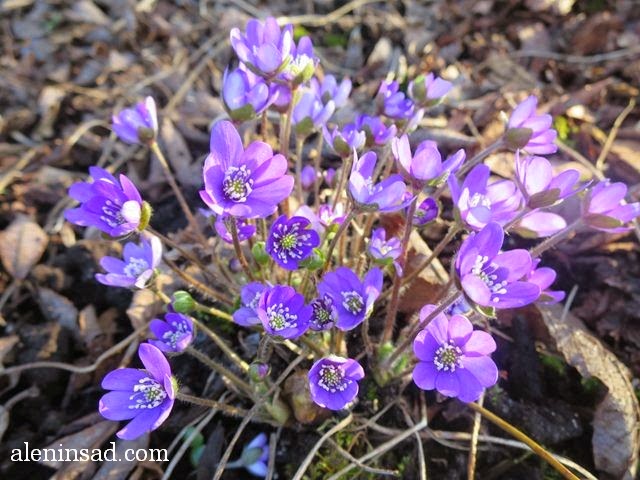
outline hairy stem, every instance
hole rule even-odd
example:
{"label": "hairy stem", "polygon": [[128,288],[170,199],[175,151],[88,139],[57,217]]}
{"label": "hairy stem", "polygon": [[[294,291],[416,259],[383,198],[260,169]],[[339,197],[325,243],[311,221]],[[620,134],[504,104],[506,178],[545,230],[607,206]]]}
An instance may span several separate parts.
{"label": "hairy stem", "polygon": [[215,361],[203,353],[190,346],[185,349],[185,352],[191,355],[203,364],[210,368],[233,384],[241,391],[251,399],[253,396],[253,390],[250,385],[228,369]]}
{"label": "hairy stem", "polygon": [[254,277],[247,260],[241,247],[238,235],[237,224],[237,218],[231,217],[227,223],[233,242],[234,250],[239,261],[247,277],[252,281],[254,280]]}
{"label": "hairy stem", "polygon": [[234,352],[232,348],[227,345],[225,341],[221,339],[218,335],[197,319],[192,318],[193,323],[215,343],[223,352],[231,360],[245,373],[249,371],[249,365],[244,361]]}
{"label": "hairy stem", "polygon": [[242,418],[246,416],[248,412],[246,410],[235,407],[213,400],[199,397],[179,392],[176,392],[176,399],[186,402],[218,410],[228,415]]}
{"label": "hairy stem", "polygon": [[530,250],[531,257],[536,258],[540,256],[543,252],[551,248],[557,244],[565,239],[575,231],[582,225],[582,219],[578,218],[577,220],[570,224],[566,227],[550,237],[545,240]]}
{"label": "hairy stem", "polygon": [[323,269],[323,273],[327,271],[331,263],[332,255],[334,249],[337,243],[340,238],[344,233],[353,219],[354,219],[357,213],[357,209],[351,209],[339,228],[329,245],[326,256],[325,263]]}

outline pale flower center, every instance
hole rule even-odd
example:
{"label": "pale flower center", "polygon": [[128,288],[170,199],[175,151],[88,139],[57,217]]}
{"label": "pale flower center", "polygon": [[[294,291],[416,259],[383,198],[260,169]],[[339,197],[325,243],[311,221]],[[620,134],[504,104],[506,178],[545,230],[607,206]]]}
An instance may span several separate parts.
{"label": "pale flower center", "polygon": [[487,256],[478,255],[475,263],[472,269],[472,273],[482,280],[493,294],[497,294],[492,298],[492,301],[497,303],[500,299],[497,295],[502,295],[507,293],[506,286],[508,283],[506,280],[498,281],[498,275],[493,273],[497,268],[495,264],[490,264],[487,266],[489,260]]}
{"label": "pale flower center", "polygon": [[165,332],[162,338],[164,342],[168,344],[175,349],[178,341],[188,334],[187,327],[184,323],[178,322],[174,322],[170,324],[174,330]]}
{"label": "pale flower center", "polygon": [[469,202],[469,206],[472,208],[476,207],[480,205],[484,207],[489,208],[491,207],[491,202],[489,198],[479,193],[476,193],[470,198]]}
{"label": "pale flower center", "polygon": [[458,368],[463,368],[461,360],[462,350],[451,341],[449,344],[441,346],[436,350],[433,362],[438,371],[453,372]]}
{"label": "pale flower center", "polygon": [[269,306],[267,309],[267,316],[269,320],[269,324],[272,329],[277,332],[287,328],[291,328],[296,326],[297,315],[291,314],[289,308],[280,303],[278,304]]}
{"label": "pale flower center", "polygon": [[128,263],[123,270],[125,275],[132,278],[136,278],[149,269],[149,264],[145,259],[141,258],[134,258],[130,258]]}
{"label": "pale flower center", "polygon": [[100,215],[100,219],[106,223],[110,228],[115,228],[127,222],[126,221],[121,212],[121,207],[115,204],[110,200],[106,200],[104,204],[101,209],[104,215]]}
{"label": "pale flower center", "polygon": [[130,400],[135,400],[134,404],[128,406],[129,409],[150,409],[158,407],[164,400],[167,396],[167,394],[162,386],[155,380],[147,377],[146,377],[139,380],[137,384],[133,387],[134,394],[129,397]]}
{"label": "pale flower center", "polygon": [[320,368],[318,385],[330,393],[334,393],[338,391],[344,391],[351,382],[353,380],[345,379],[344,371],[340,367],[333,365],[324,365]]}
{"label": "pale flower center", "polygon": [[227,169],[223,183],[223,191],[227,198],[235,202],[245,202],[253,189],[253,180],[250,178],[251,172],[244,164],[240,167],[231,166]]}
{"label": "pale flower center", "polygon": [[341,292],[343,299],[342,306],[351,313],[355,315],[361,312],[364,306],[364,302],[362,296],[358,292],[354,291],[350,291],[346,292]]}

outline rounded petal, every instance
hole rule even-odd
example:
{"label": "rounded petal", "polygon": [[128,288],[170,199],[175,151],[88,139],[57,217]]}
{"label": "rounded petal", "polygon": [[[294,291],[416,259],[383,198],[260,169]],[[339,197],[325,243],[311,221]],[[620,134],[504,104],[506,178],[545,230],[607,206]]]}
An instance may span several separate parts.
{"label": "rounded petal", "polygon": [[211,132],[210,143],[210,153],[209,157],[211,162],[221,166],[222,171],[226,171],[228,167],[234,165],[236,160],[240,158],[244,150],[240,136],[231,122],[227,121],[219,121],[214,126]]}
{"label": "rounded petal", "polygon": [[99,413],[106,419],[114,421],[127,420],[132,418],[139,414],[140,411],[129,407],[131,404],[130,395],[131,397],[131,391],[112,391],[102,396],[99,402]]}
{"label": "rounded petal", "polygon": [[473,331],[473,327],[470,321],[465,316],[459,315],[454,315],[449,319],[448,332],[448,338],[460,346],[464,345],[472,333]]}
{"label": "rounded petal", "polygon": [[466,295],[475,303],[482,306],[491,306],[492,295],[490,290],[484,282],[477,276],[473,274],[467,274],[461,280],[461,285]]}
{"label": "rounded petal", "polygon": [[143,371],[138,369],[128,368],[120,368],[122,369],[117,369],[110,372],[104,377],[101,384],[102,388],[109,390],[131,391],[134,385],[138,383],[143,378],[149,376]]}
{"label": "rounded petal", "polygon": [[414,383],[422,390],[432,390],[435,388],[436,380],[439,372],[431,360],[427,362],[418,362],[414,368],[412,375]]}
{"label": "rounded petal", "polygon": [[162,383],[166,375],[171,375],[171,370],[168,362],[166,358],[158,348],[152,345],[144,343],[139,346],[138,354],[144,366],[158,382]]}
{"label": "rounded petal", "polygon": [[433,363],[436,350],[442,345],[434,337],[429,330],[425,329],[419,332],[413,343],[413,350],[416,357],[420,360]]}
{"label": "rounded petal", "polygon": [[463,368],[455,370],[461,385],[460,391],[458,397],[462,402],[471,402],[477,400],[481,395],[484,388],[475,376],[469,371]]}
{"label": "rounded petal", "polygon": [[480,354],[481,355],[488,355],[496,350],[496,345],[495,341],[491,335],[483,331],[476,330],[471,335],[466,343],[462,348],[464,352],[468,355]]}
{"label": "rounded petal", "polygon": [[436,379],[435,386],[438,391],[442,394],[446,396],[453,397],[457,397],[460,392],[461,385],[458,377],[456,372],[448,372],[440,371]]}
{"label": "rounded petal", "polygon": [[528,274],[531,270],[532,266],[532,262],[530,254],[527,250],[521,249],[514,249],[501,253],[494,257],[492,263],[509,271],[506,279],[509,283],[518,280]]}
{"label": "rounded petal", "polygon": [[[448,339],[448,319],[444,313],[440,312],[427,324],[426,328],[431,334],[440,345],[447,343]],[[429,304],[424,306],[421,310],[419,316],[421,323],[427,319],[437,307]]]}
{"label": "rounded petal", "polygon": [[162,410],[159,408],[148,409],[141,412],[138,409],[138,415],[134,418],[122,429],[116,433],[117,437],[126,440],[133,440],[154,429],[154,426],[162,414]]}
{"label": "rounded petal", "polygon": [[467,356],[463,356],[461,360],[465,370],[466,369],[473,374],[483,387],[487,388],[495,384],[498,378],[498,371],[497,367],[493,361],[489,356],[479,356],[473,357]]}

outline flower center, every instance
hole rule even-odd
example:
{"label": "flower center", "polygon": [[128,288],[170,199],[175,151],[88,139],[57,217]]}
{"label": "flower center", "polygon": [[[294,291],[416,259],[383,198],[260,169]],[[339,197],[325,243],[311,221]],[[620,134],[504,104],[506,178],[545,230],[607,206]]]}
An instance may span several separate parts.
{"label": "flower center", "polygon": [[460,348],[454,344],[452,339],[449,344],[441,346],[436,350],[433,362],[437,369],[440,370],[454,372],[458,368],[463,368],[461,360],[462,352]]}
{"label": "flower center", "polygon": [[223,183],[223,191],[227,198],[235,202],[245,202],[252,191],[254,181],[250,178],[251,172],[244,164],[240,167],[231,166],[227,169]]}
{"label": "flower center", "polygon": [[334,393],[338,391],[344,391],[352,381],[345,378],[343,370],[339,367],[334,365],[324,365],[320,368],[318,385],[329,392]]}
{"label": "flower center", "polygon": [[342,306],[351,313],[355,315],[360,313],[364,306],[364,302],[362,296],[358,292],[354,291],[347,292],[341,292],[343,299]]}
{"label": "flower center", "polygon": [[[489,261],[487,256],[478,255],[475,263],[472,269],[472,273],[482,280],[487,286],[493,294],[502,295],[507,293],[506,286],[508,283],[506,280],[498,281],[498,276],[494,273],[498,267],[494,264],[486,265]],[[499,297],[495,295],[492,299],[493,302],[499,302]]]}
{"label": "flower center", "polygon": [[183,323],[179,322],[173,322],[169,325],[175,330],[165,332],[162,337],[164,342],[168,344],[175,349],[179,340],[180,340],[188,334],[187,330],[187,326]]}
{"label": "flower center", "polygon": [[121,212],[121,206],[115,204],[110,200],[106,200],[101,210],[104,215],[100,215],[100,219],[106,223],[110,228],[115,228],[127,222],[126,221]]}
{"label": "flower center", "polygon": [[302,54],[296,56],[287,66],[285,70],[293,76],[297,76],[304,72],[308,67],[314,63],[313,59],[306,55]]}
{"label": "flower center", "polygon": [[155,380],[147,377],[146,377],[139,380],[137,384],[133,386],[133,390],[134,394],[129,397],[130,400],[135,400],[135,403],[128,406],[129,409],[150,409],[158,407],[164,400],[167,396],[167,394],[162,386]]}
{"label": "flower center", "polygon": [[136,278],[149,269],[149,264],[145,259],[141,258],[134,258],[130,258],[128,263],[123,270],[125,275],[129,277]]}
{"label": "flower center", "polygon": [[267,309],[267,316],[269,320],[269,324],[272,329],[277,332],[287,328],[291,328],[296,326],[297,315],[291,314],[288,307],[286,307],[281,303],[269,306]]}
{"label": "flower center", "polygon": [[332,303],[330,298],[326,297],[323,299],[318,299],[314,300],[311,304],[313,311],[312,319],[312,323],[319,329],[323,329],[334,322],[333,314],[331,308]]}
{"label": "flower center", "polygon": [[294,248],[297,244],[297,236],[292,233],[288,233],[284,235],[280,241],[280,246],[281,244],[282,248],[288,250]]}
{"label": "flower center", "polygon": [[470,199],[469,202],[469,206],[473,208],[474,207],[476,207],[480,205],[490,209],[491,205],[491,202],[489,198],[479,193],[475,193]]}

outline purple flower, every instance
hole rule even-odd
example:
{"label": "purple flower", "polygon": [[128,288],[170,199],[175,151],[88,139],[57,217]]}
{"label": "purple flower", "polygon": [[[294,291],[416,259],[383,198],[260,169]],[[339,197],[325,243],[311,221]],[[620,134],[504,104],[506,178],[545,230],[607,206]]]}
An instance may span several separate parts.
{"label": "purple flower", "polygon": [[408,91],[414,101],[425,106],[433,106],[441,101],[453,87],[452,83],[434,75],[432,72],[427,75],[421,75],[409,83],[408,87]]}
{"label": "purple flower", "polygon": [[516,249],[500,253],[504,238],[504,231],[499,224],[493,222],[488,224],[477,233],[472,233],[462,244],[455,260],[455,268],[460,285],[467,299],[480,306],[501,309],[521,307],[535,301],[540,296],[540,287],[533,283],[520,280],[532,270],[532,260],[529,252],[523,249]]}
{"label": "purple flower", "polygon": [[[475,330],[467,318],[461,315],[454,315],[450,318],[441,312],[419,333],[414,341],[414,353],[419,361],[413,370],[413,380],[420,389],[427,390],[437,389],[442,395],[459,398],[462,402],[471,402],[477,400],[484,389],[494,385],[498,378],[498,370],[490,355],[497,348],[494,339],[486,332]],[[427,304],[419,313],[422,321],[437,307]]]}
{"label": "purple flower", "polygon": [[389,212],[396,211],[404,207],[406,203],[404,198],[406,190],[406,186],[401,176],[397,174],[391,175],[377,184],[373,184],[373,178],[377,157],[374,152],[367,152],[359,158],[354,151],[354,161],[349,181],[349,192],[356,206],[364,210],[375,210],[383,212]]}
{"label": "purple flower", "polygon": [[356,116],[355,125],[357,130],[364,131],[366,136],[366,146],[370,147],[374,145],[385,145],[397,134],[397,127],[393,124],[387,127],[383,120],[378,116],[371,116],[364,114]]}
{"label": "purple flower", "polygon": [[241,291],[241,301],[242,307],[234,312],[233,317],[234,322],[245,327],[257,325],[261,323],[257,313],[258,307],[262,294],[268,290],[268,287],[261,283],[257,282],[251,282],[243,287]]}
{"label": "purple flower", "polygon": [[411,99],[406,97],[404,93],[399,90],[399,85],[397,81],[383,81],[380,86],[375,99],[377,104],[379,113],[386,115],[387,117],[399,120],[408,120],[414,115],[415,105]]}
{"label": "purple flower", "polygon": [[351,123],[346,125],[342,129],[335,127],[331,132],[325,127],[323,127],[323,132],[324,138],[328,145],[340,156],[345,158],[349,156],[353,150],[359,150],[365,145],[366,136],[364,132],[358,130],[354,124]]}
{"label": "purple flower", "polygon": [[515,177],[520,190],[527,201],[527,205],[532,209],[548,207],[567,197],[576,193],[581,190],[577,183],[580,178],[579,171],[572,169],[566,170],[554,177],[550,162],[545,158],[537,156],[521,156],[519,150],[515,154]]}
{"label": "purple flower", "polygon": [[[214,224],[215,230],[222,240],[229,244],[233,244],[233,238],[227,226],[227,221],[235,221],[228,217],[218,216]],[[251,224],[245,219],[239,218],[236,226],[239,243],[250,238],[256,233],[256,226]]]}
{"label": "purple flower", "polygon": [[311,223],[311,227],[320,235],[324,235],[325,229],[337,224],[341,224],[345,218],[344,207],[341,203],[337,203],[335,212],[329,204],[324,204],[319,207],[318,215],[315,213],[312,208],[306,205],[299,207],[295,214],[297,216],[306,217]]}
{"label": "purple flower", "polygon": [[282,215],[272,224],[266,244],[266,250],[276,262],[283,268],[290,270],[295,270],[299,268],[299,263],[309,256],[315,247],[319,246],[320,240],[318,233],[314,230],[310,228],[311,222],[307,218],[299,216],[287,220],[286,215]]}
{"label": "purple flower", "polygon": [[178,313],[169,312],[165,315],[164,320],[154,319],[149,323],[149,328],[158,340],[149,339],[149,343],[153,345],[163,352],[181,352],[185,350],[193,340],[193,324],[191,320],[188,316]]}
{"label": "purple flower", "polygon": [[478,231],[491,222],[496,222],[503,225],[516,217],[523,203],[521,195],[514,182],[507,180],[501,180],[489,185],[490,169],[486,165],[480,164],[473,168],[460,187],[455,176],[449,176],[449,184],[453,200],[458,210],[461,220],[469,227]]}
{"label": "purple flower", "polygon": [[353,271],[346,267],[340,267],[334,272],[326,273],[317,288],[321,296],[328,296],[332,299],[339,318],[336,323],[337,328],[347,331],[353,329],[361,323],[371,314],[374,302],[381,293],[383,281],[383,275],[380,269],[376,268],[370,269],[362,282]]}
{"label": "purple flower", "polygon": [[415,211],[413,219],[413,225],[416,226],[421,227],[434,220],[438,216],[439,212],[439,208],[437,203],[432,197],[428,197],[418,205]]}
{"label": "purple flower", "polygon": [[315,77],[311,78],[310,86],[317,93],[319,98],[326,104],[330,101],[334,102],[336,108],[340,108],[344,106],[347,101],[352,88],[352,81],[348,78],[344,78],[339,85],[334,75],[326,74],[321,82]]}
{"label": "purple flower", "polygon": [[329,168],[324,172],[324,176],[326,184],[330,187],[332,187],[335,179],[336,170],[333,168]]}
{"label": "purple flower", "polygon": [[584,222],[589,226],[595,229],[607,232],[614,233],[624,232],[632,229],[625,224],[640,216],[640,202],[626,204],[624,201],[627,191],[627,186],[620,182],[612,183],[606,179],[599,182],[588,191],[582,203],[582,214]]}
{"label": "purple flower", "polygon": [[245,68],[243,63],[234,71],[225,70],[223,79],[222,96],[225,106],[231,118],[237,121],[244,121],[255,117],[260,114],[276,100],[277,92],[268,86],[263,79]]}
{"label": "purple flower", "polygon": [[145,228],[149,218],[143,218],[143,201],[136,187],[126,176],[121,174],[118,182],[113,175],[101,168],[93,166],[89,170],[93,182],[77,182],[69,188],[69,196],[81,203],[80,207],[65,211],[65,218],[71,223],[82,226],[93,226],[113,237],[126,235],[136,230],[141,230]]}
{"label": "purple flower", "polygon": [[527,214],[517,222],[513,229],[517,233],[524,237],[531,238],[543,238],[553,235],[566,227],[568,225],[562,216],[551,212],[534,211]]}
{"label": "purple flower", "polygon": [[288,169],[287,160],[281,155],[275,155],[268,144],[256,140],[244,149],[239,135],[233,124],[227,121],[220,121],[213,128],[211,135],[211,152],[206,158],[203,171],[205,190],[199,191],[202,199],[216,215],[229,215],[242,218],[264,218],[275,212],[279,202],[287,198],[293,189],[294,178],[286,173]]}
{"label": "purple flower", "polygon": [[305,90],[302,94],[299,100],[294,107],[292,115],[292,121],[297,135],[307,135],[324,125],[329,119],[335,110],[335,104],[330,100],[325,106],[312,90]]}
{"label": "purple flower", "polygon": [[310,304],[313,310],[309,325],[312,330],[318,331],[329,330],[334,326],[338,318],[337,312],[333,304],[332,298],[328,294],[313,300]]}
{"label": "purple flower", "polygon": [[302,169],[301,174],[301,178],[302,186],[305,190],[309,190],[313,187],[315,183],[317,178],[317,174],[315,168],[311,165],[307,165]]}
{"label": "purple flower", "polygon": [[332,410],[340,410],[355,399],[359,391],[358,381],[364,378],[364,370],[357,361],[333,355],[328,357],[321,359],[314,363],[308,374],[310,391],[312,400],[320,406]]}
{"label": "purple flower", "polygon": [[395,261],[402,253],[402,246],[400,240],[394,236],[388,240],[386,238],[386,232],[384,228],[378,228],[373,231],[368,247],[368,252],[374,260],[375,263],[382,265],[388,265],[393,264],[398,275],[402,276],[402,268],[400,264]]}
{"label": "purple flower", "polygon": [[268,472],[269,450],[268,440],[265,433],[260,433],[245,446],[242,453],[240,462],[253,476],[265,478]]}
{"label": "purple flower", "polygon": [[281,30],[275,18],[269,17],[262,23],[255,19],[251,19],[247,23],[245,32],[241,32],[238,28],[233,28],[230,33],[231,44],[236,54],[243,63],[258,75],[268,78],[273,76],[287,66],[291,59],[291,52],[293,45],[293,25],[287,25]]}
{"label": "purple flower", "polygon": [[510,148],[517,149],[524,148],[528,153],[535,154],[545,154],[554,153],[558,150],[555,142],[557,135],[557,131],[551,128],[552,122],[552,116],[547,114],[536,115],[537,99],[535,96],[530,96],[515,107],[509,120],[505,136],[506,143]]}
{"label": "purple flower", "polygon": [[427,185],[434,186],[445,180],[449,175],[449,170],[443,168],[441,156],[436,143],[428,140],[420,143],[412,157],[408,136],[406,134],[399,138],[392,139],[392,151],[395,158],[405,179],[410,182],[415,189],[419,190],[423,188]]}
{"label": "purple flower", "polygon": [[107,374],[102,381],[102,388],[112,391],[102,396],[99,403],[99,413],[110,421],[131,420],[126,426],[117,433],[118,437],[125,440],[133,440],[150,431],[157,429],[168,417],[174,404],[176,386],[172,378],[170,367],[165,357],[159,349],[149,343],[144,343],[139,346],[138,354],[145,368],[144,370],[125,368],[115,370]]}
{"label": "purple flower", "polygon": [[549,290],[549,288],[554,282],[556,278],[556,272],[552,268],[546,267],[537,268],[541,259],[534,259],[532,265],[532,269],[524,278],[524,280],[539,286],[541,293],[537,302],[542,304],[549,305],[557,303],[561,301],[565,298],[565,292],[561,291]]}
{"label": "purple flower", "polygon": [[297,338],[304,334],[309,327],[309,323],[313,310],[311,306],[305,305],[305,300],[303,295],[296,293],[295,289],[289,286],[276,285],[264,292],[260,299],[257,311],[260,320],[264,328],[267,333],[289,339]]}
{"label": "purple flower", "polygon": [[291,51],[291,60],[277,76],[276,83],[285,84],[289,89],[293,86],[298,86],[310,80],[314,73],[318,60],[314,53],[312,42],[308,36],[303,36],[298,41],[297,45],[293,44]]}
{"label": "purple flower", "polygon": [[112,116],[112,127],[117,136],[123,141],[130,144],[148,144],[154,142],[158,132],[158,125],[155,102],[152,97],[147,96],[143,102],[139,102],[132,108],[128,108]]}
{"label": "purple flower", "polygon": [[147,237],[141,236],[139,245],[131,242],[126,243],[123,249],[123,259],[107,256],[103,257],[100,261],[100,265],[108,272],[105,275],[100,273],[95,275],[96,280],[105,285],[120,287],[136,287],[142,289],[149,283],[154,274],[154,269],[159,265],[162,255],[162,245],[160,241],[157,237],[150,235]]}

